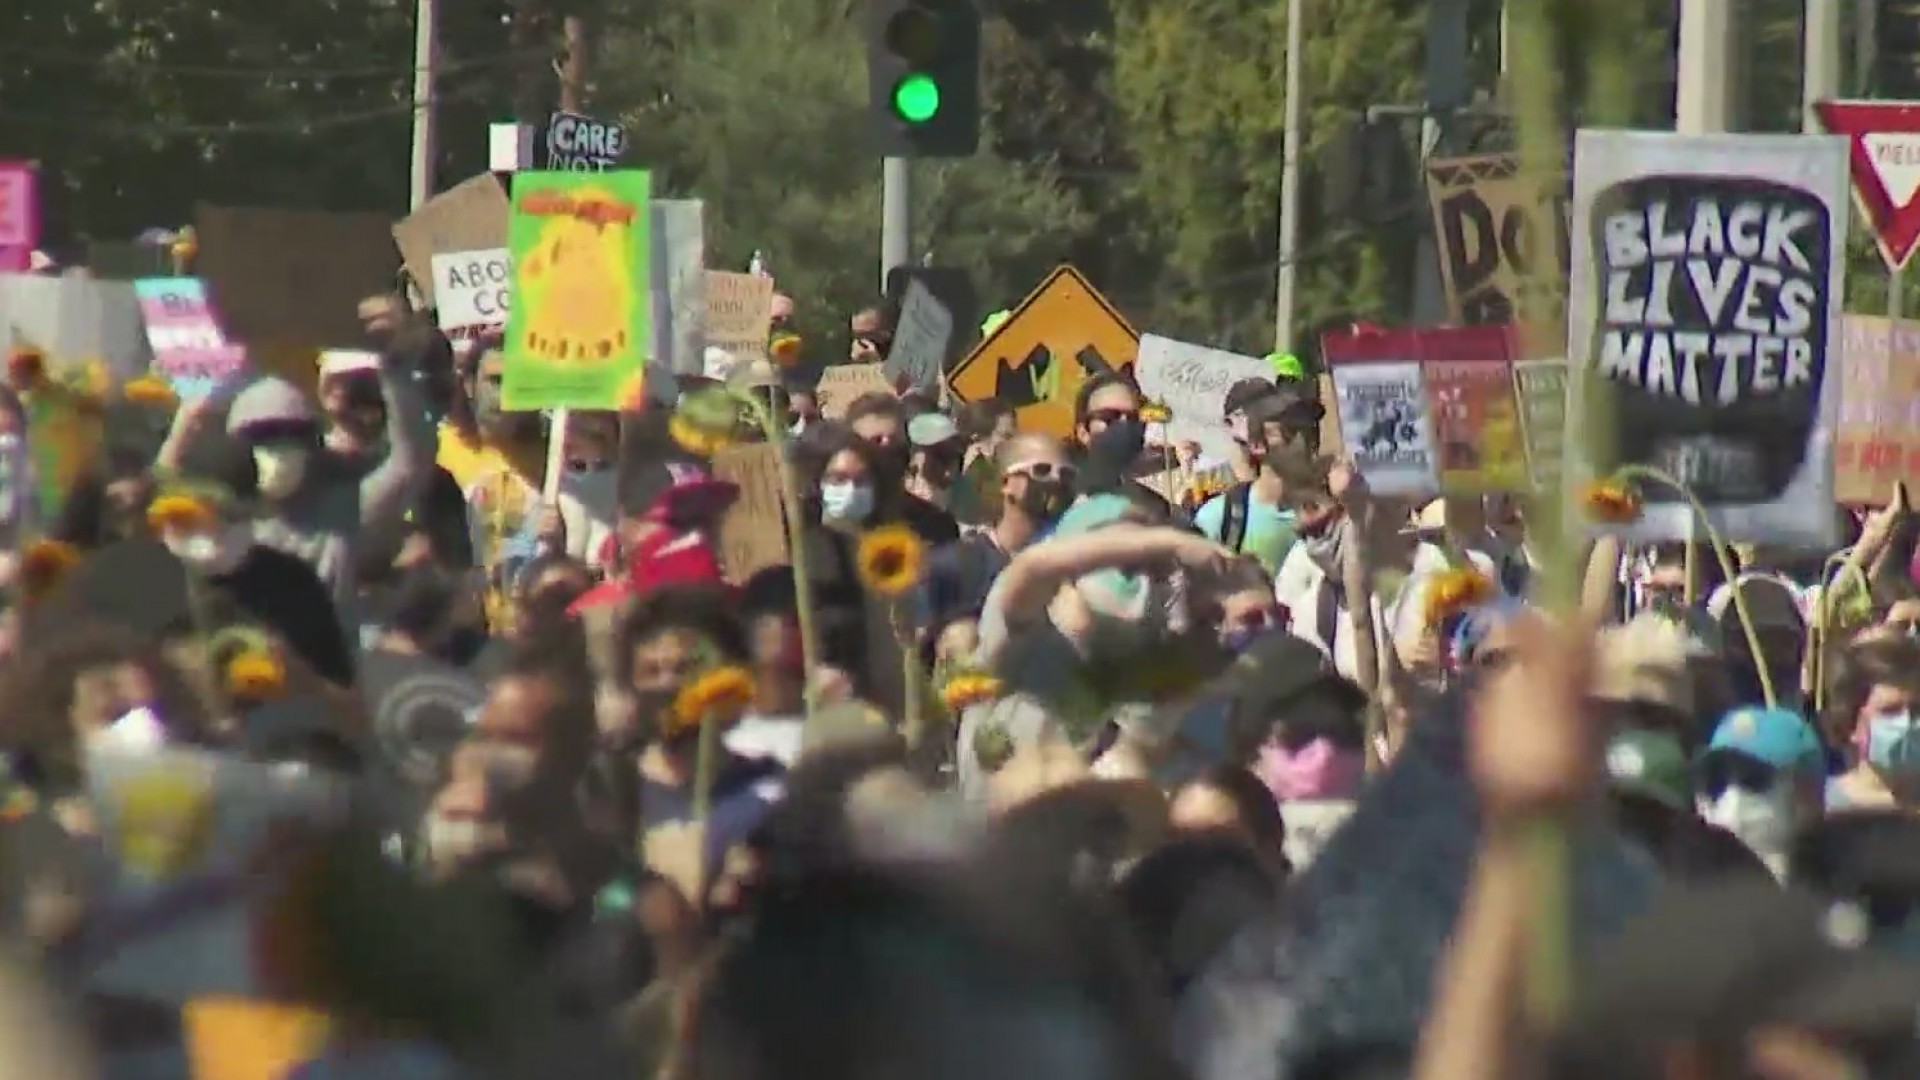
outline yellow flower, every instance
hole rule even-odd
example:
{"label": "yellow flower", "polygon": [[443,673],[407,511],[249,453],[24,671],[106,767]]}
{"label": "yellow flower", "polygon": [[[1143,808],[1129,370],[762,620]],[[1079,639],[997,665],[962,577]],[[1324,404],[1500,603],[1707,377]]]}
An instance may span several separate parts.
{"label": "yellow flower", "polygon": [[961,672],[948,679],[941,688],[942,703],[950,713],[957,714],[971,706],[996,699],[1004,693],[1003,681],[992,675],[976,672]]}
{"label": "yellow flower", "polygon": [[802,339],[800,335],[789,332],[781,332],[773,335],[770,341],[768,351],[769,358],[780,368],[791,368],[800,361],[802,354]]}
{"label": "yellow flower", "polygon": [[30,544],[21,555],[16,572],[16,579],[22,604],[33,605],[48,596],[82,560],[83,556],[77,547],[61,541],[43,539]]}
{"label": "yellow flower", "polygon": [[1172,412],[1165,404],[1157,401],[1148,401],[1140,407],[1139,417],[1141,421],[1148,424],[1169,422],[1172,418]]}
{"label": "yellow flower", "polygon": [[1497,587],[1492,580],[1478,570],[1470,567],[1453,567],[1436,575],[1427,585],[1424,598],[1424,617],[1427,627],[1437,627],[1449,617],[1490,601],[1497,595]]}
{"label": "yellow flower", "polygon": [[20,821],[35,812],[40,807],[37,797],[31,789],[24,787],[14,787],[6,792],[4,799],[0,799],[0,824],[8,824]]}
{"label": "yellow flower", "polygon": [[178,403],[177,395],[165,379],[147,373],[127,381],[122,387],[122,397],[130,403],[157,408],[170,408]]}
{"label": "yellow flower", "polygon": [[284,663],[272,651],[258,648],[249,648],[240,651],[226,662],[223,671],[225,689],[230,696],[253,701],[267,700],[278,696],[285,686],[286,672]]}
{"label": "yellow flower", "polygon": [[705,672],[683,687],[675,697],[664,735],[671,736],[687,732],[718,718],[731,722],[752,703],[756,692],[755,682],[750,672],[739,666],[721,666]]}
{"label": "yellow flower", "polygon": [[1601,524],[1626,525],[1638,521],[1642,514],[1642,502],[1636,490],[1626,484],[1613,480],[1602,480],[1591,483],[1583,493],[1582,504],[1589,519]]}
{"label": "yellow flower", "polygon": [[197,233],[191,225],[181,228],[170,246],[170,253],[173,258],[184,263],[189,262],[197,255],[198,249]]}
{"label": "yellow flower", "polygon": [[904,526],[881,526],[862,535],[857,554],[857,566],[860,577],[869,589],[884,596],[899,596],[916,585],[922,576],[925,560],[925,547],[919,536]]}
{"label": "yellow flower", "polygon": [[669,435],[678,446],[689,453],[709,459],[728,446],[732,440],[732,431],[722,432],[716,429],[704,429],[683,415],[677,414],[669,419],[668,427]]}
{"label": "yellow flower", "polygon": [[171,494],[155,498],[147,510],[147,523],[154,533],[206,531],[216,524],[216,513],[206,501],[191,495]]}

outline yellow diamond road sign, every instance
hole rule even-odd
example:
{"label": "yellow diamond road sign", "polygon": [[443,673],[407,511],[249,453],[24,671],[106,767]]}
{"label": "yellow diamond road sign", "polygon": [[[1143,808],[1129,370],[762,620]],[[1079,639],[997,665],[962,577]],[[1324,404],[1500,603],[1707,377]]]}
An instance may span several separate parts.
{"label": "yellow diamond road sign", "polygon": [[1123,318],[1072,266],[1061,266],[1043,282],[952,371],[948,382],[955,397],[964,402],[998,401],[1015,409],[1020,429],[1065,436],[1072,430],[1074,398],[1086,379],[1101,372],[1124,372],[1131,368],[1137,356],[1138,335]]}

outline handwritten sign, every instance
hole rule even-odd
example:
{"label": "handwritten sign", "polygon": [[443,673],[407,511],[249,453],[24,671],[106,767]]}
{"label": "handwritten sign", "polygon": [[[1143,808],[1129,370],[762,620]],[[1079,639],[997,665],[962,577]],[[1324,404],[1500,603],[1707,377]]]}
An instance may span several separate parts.
{"label": "handwritten sign", "polygon": [[1562,358],[1517,362],[1513,370],[1514,385],[1531,478],[1536,488],[1550,491],[1560,483],[1564,468],[1568,389],[1567,365]]}
{"label": "handwritten sign", "polygon": [[725,350],[742,363],[765,357],[771,325],[774,279],[763,275],[708,270],[705,274],[707,345]]}
{"label": "handwritten sign", "polygon": [[891,393],[892,389],[882,365],[877,363],[832,366],[825,369],[816,387],[816,397],[823,417],[830,419],[841,419],[853,401],[866,394],[876,392]]}
{"label": "handwritten sign", "polygon": [[1232,456],[1235,444],[1223,418],[1225,395],[1236,382],[1252,377],[1272,382],[1272,368],[1263,360],[1150,334],[1141,337],[1135,371],[1144,395],[1168,407],[1172,415],[1166,436],[1175,442],[1195,441],[1209,457],[1225,459]]}
{"label": "handwritten sign", "polygon": [[547,169],[552,171],[601,172],[616,168],[625,150],[626,138],[621,125],[567,112],[556,112],[551,115],[547,130]]}
{"label": "handwritten sign", "polygon": [[1443,492],[1478,493],[1524,490],[1528,485],[1527,464],[1510,366],[1509,348],[1513,338],[1505,327],[1473,327],[1422,333],[1421,364],[1432,411],[1439,482]]}
{"label": "handwritten sign", "polygon": [[885,363],[886,373],[891,381],[922,389],[931,389],[940,386],[944,373],[944,363],[954,328],[954,316],[925,284],[915,278],[908,278],[899,303],[899,313],[893,342]]}
{"label": "handwritten sign", "polygon": [[[1428,185],[1447,298],[1452,320],[1469,325],[1505,325],[1521,315],[1551,323],[1564,303],[1563,273],[1535,274],[1544,262],[1548,268],[1565,268],[1569,251],[1567,208],[1560,177],[1552,179],[1553,189],[1540,190],[1523,177],[1514,154],[1429,161]],[[1538,296],[1527,295],[1540,281],[1553,282]]]}
{"label": "handwritten sign", "polygon": [[1885,500],[1894,482],[1920,480],[1920,323],[1852,314],[1843,316],[1841,362],[1842,392],[1836,439],[1835,476],[1837,502],[1875,505]]}
{"label": "handwritten sign", "polygon": [[512,267],[508,249],[502,247],[485,250],[434,254],[431,261],[438,324],[444,331],[505,325],[510,308]]}
{"label": "handwritten sign", "polygon": [[789,560],[777,449],[764,443],[726,448],[712,460],[715,477],[737,484],[740,494],[721,521],[720,559],[727,580],[739,584],[766,567],[786,564]]}
{"label": "handwritten sign", "polygon": [[235,375],[245,364],[245,350],[228,342],[211,314],[203,284],[194,278],[139,279],[133,283],[153,356],[152,371],[165,378],[182,400],[196,400],[206,397],[217,385]]}
{"label": "handwritten sign", "polygon": [[502,248],[506,246],[510,205],[506,193],[492,173],[482,173],[434,196],[406,218],[390,226],[394,242],[403,257],[408,274],[420,289],[427,305],[438,303],[433,290],[432,259],[435,254]]}

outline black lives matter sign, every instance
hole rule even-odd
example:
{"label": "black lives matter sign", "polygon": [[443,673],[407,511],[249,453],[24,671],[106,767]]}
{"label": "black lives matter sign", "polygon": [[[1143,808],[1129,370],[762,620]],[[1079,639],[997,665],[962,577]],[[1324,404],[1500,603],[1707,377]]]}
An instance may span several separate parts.
{"label": "black lives matter sign", "polygon": [[550,118],[546,133],[547,169],[553,171],[601,172],[617,167],[625,150],[626,140],[621,125],[596,120],[587,116],[557,111]]}
{"label": "black lives matter sign", "polygon": [[1816,193],[1768,180],[1730,176],[1654,175],[1614,184],[1596,195],[1587,223],[1598,314],[1590,354],[1596,376],[1614,389],[1613,450],[1616,461],[1653,466],[1673,475],[1708,504],[1760,504],[1783,496],[1807,457],[1829,361],[1829,287],[1835,243],[1834,224],[1826,203]]}

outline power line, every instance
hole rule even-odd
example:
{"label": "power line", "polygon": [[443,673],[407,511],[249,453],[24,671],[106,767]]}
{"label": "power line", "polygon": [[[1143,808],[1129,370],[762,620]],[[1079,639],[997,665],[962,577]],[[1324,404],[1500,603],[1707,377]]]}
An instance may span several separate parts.
{"label": "power line", "polygon": [[[251,134],[304,134],[353,126],[405,115],[415,111],[415,102],[405,101],[368,109],[300,120],[238,121],[217,124],[173,123],[128,123],[105,117],[42,113],[0,108],[0,122],[31,128],[74,130],[78,125],[91,133],[135,137],[216,137]],[[476,101],[486,97],[490,87],[476,87],[465,91],[438,93],[429,103],[430,107]]]}
{"label": "power line", "polygon": [[[406,62],[343,68],[305,68],[296,62],[254,66],[232,65],[225,66],[180,64],[147,60],[134,55],[116,58],[139,71],[192,78],[245,80],[287,78],[412,78],[417,69]],[[95,69],[114,62],[114,58],[104,59],[100,55],[45,50],[14,45],[0,45],[0,57],[18,56],[52,64]],[[524,52],[507,51],[445,62],[439,68],[439,73],[503,64],[511,64],[555,55],[556,49],[543,49]]]}

